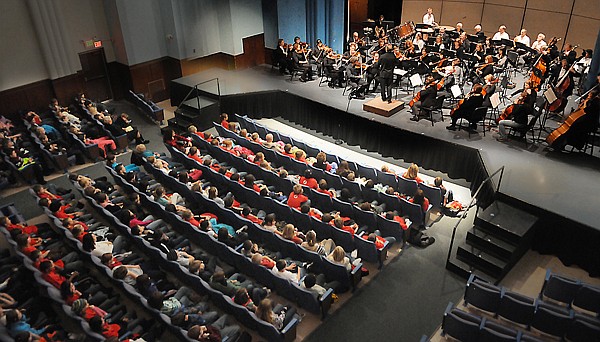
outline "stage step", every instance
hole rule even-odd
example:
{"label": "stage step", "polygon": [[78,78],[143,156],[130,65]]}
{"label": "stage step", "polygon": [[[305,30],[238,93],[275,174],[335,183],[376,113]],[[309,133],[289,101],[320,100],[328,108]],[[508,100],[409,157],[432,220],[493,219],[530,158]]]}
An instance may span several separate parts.
{"label": "stage step", "polygon": [[191,98],[183,102],[179,108],[175,112],[175,117],[183,122],[187,122],[196,126],[200,132],[212,127],[212,121],[218,121],[220,113],[220,106],[219,101],[201,95],[196,97]]}
{"label": "stage step", "polygon": [[491,283],[497,284],[497,280],[493,277],[487,274],[465,262],[461,260],[456,258],[452,258],[449,263],[448,262],[445,268],[460,276],[465,279],[469,278],[471,274],[475,274],[478,278],[483,279]]}
{"label": "stage step", "polygon": [[466,241],[469,245],[483,249],[503,260],[510,261],[516,249],[516,246],[482,230],[481,228],[474,226],[467,233]]}
{"label": "stage step", "polygon": [[484,210],[479,212],[475,219],[474,225],[489,233],[499,237],[510,243],[517,244],[524,238],[537,221],[537,217],[522,210],[500,201],[494,201],[489,207]]}
{"label": "stage step", "polygon": [[482,271],[497,279],[502,277],[504,271],[507,265],[505,261],[501,260],[482,250],[468,245],[463,245],[458,247],[457,254],[457,258]]}
{"label": "stage step", "polygon": [[178,133],[183,133],[187,132],[187,128],[191,125],[191,122],[188,122],[180,118],[175,117],[168,120],[167,119],[168,125],[168,126]]}
{"label": "stage step", "polygon": [[462,276],[468,276],[475,270],[483,272],[494,279],[493,283],[498,283],[520,259],[525,252],[529,249],[534,227],[538,220],[535,216],[520,209],[499,201],[495,201],[488,208],[479,211],[474,220],[474,225],[466,233],[465,242],[454,241],[459,244],[455,255],[451,257],[447,265],[448,269]]}

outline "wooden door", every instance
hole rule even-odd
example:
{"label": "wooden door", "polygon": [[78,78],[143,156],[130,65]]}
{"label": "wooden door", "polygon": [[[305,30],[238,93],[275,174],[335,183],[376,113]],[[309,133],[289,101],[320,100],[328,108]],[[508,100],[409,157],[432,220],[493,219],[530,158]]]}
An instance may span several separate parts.
{"label": "wooden door", "polygon": [[84,80],[86,92],[86,97],[96,102],[101,102],[112,98],[112,94],[106,61],[105,53],[103,47],[89,51],[78,53],[82,68],[82,75]]}

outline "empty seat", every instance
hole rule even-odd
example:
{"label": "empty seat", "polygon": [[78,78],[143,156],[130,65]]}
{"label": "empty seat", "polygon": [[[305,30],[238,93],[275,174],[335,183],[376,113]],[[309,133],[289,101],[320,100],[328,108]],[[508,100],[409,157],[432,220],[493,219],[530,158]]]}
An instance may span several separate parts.
{"label": "empty seat", "polygon": [[441,208],[443,205],[443,199],[441,191],[441,189],[437,187],[428,185],[423,183],[422,183],[418,185],[420,189],[422,189],[426,198],[428,199],[430,204],[434,207],[437,208]]}
{"label": "empty seat", "polygon": [[587,311],[592,313],[596,315],[600,314],[600,288],[587,285],[582,285],[578,290],[574,298],[572,303],[572,307],[577,310]]}
{"label": "empty seat", "polygon": [[456,309],[447,310],[447,311],[444,315],[442,325],[443,333],[459,341],[469,342],[472,341],[477,341],[479,333],[481,321],[481,317]]}
{"label": "empty seat", "polygon": [[571,323],[569,327],[565,336],[565,340],[572,342],[579,342],[596,341],[600,340],[600,323],[597,318],[588,317],[581,315],[575,315],[575,319]]}
{"label": "empty seat", "polygon": [[490,320],[486,320],[480,332],[479,341],[484,342],[505,342],[518,341],[519,331],[499,324],[495,322]]}
{"label": "empty seat", "polygon": [[570,279],[551,273],[551,270],[547,270],[544,284],[540,296],[543,299],[549,299],[563,304],[570,305],[581,286],[580,282],[576,280]]}
{"label": "empty seat", "polygon": [[377,172],[374,168],[369,166],[365,166],[359,163],[357,163],[358,172],[360,176],[367,178],[365,179],[370,179],[374,181],[378,180],[377,179]]}
{"label": "empty seat", "polygon": [[512,292],[505,292],[502,297],[497,312],[498,316],[515,323],[527,326],[530,324],[533,318],[535,310],[535,306],[534,299]]}
{"label": "empty seat", "polygon": [[465,291],[464,299],[465,305],[470,305],[492,314],[496,313],[500,304],[501,298],[501,289],[493,285],[475,277],[475,275],[471,275],[467,284]]}
{"label": "empty seat", "polygon": [[572,311],[565,308],[549,304],[550,303],[539,302],[531,324],[532,329],[535,329],[545,334],[553,336],[557,338],[562,338],[566,333],[571,323],[573,316]]}
{"label": "empty seat", "polygon": [[398,193],[405,194],[409,196],[413,196],[415,193],[418,187],[418,183],[414,180],[407,179],[401,176],[402,177],[398,177]]}

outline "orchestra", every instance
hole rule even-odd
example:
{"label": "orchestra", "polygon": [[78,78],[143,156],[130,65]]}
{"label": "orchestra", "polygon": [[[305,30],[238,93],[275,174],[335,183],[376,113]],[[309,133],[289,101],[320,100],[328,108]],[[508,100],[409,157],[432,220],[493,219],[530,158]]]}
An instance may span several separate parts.
{"label": "orchestra", "polygon": [[[500,25],[497,32],[491,37],[486,37],[481,24],[476,24],[470,32],[466,32],[460,22],[452,26],[441,26],[436,22],[432,9],[428,8],[422,19],[422,24],[407,23],[394,27],[381,15],[364,34],[353,32],[342,52],[335,51],[318,39],[313,48],[296,36],[293,44],[286,44],[282,38],[273,54],[274,63],[282,74],[294,71],[298,72],[302,82],[313,80],[313,65],[318,76],[327,76],[329,88],[348,86],[350,98],[363,99],[380,88],[382,101],[392,103],[392,87],[399,88],[403,75],[421,75],[424,86],[409,104],[413,114],[412,120],[418,120],[421,106],[429,107],[433,105],[439,92],[452,96],[451,87],[457,84],[462,87],[466,81],[472,84],[471,92],[450,103],[452,122],[448,130],[454,130],[457,118],[469,119],[478,106],[492,107],[490,98],[501,78],[507,79],[502,87],[515,88],[510,74],[504,70],[513,70],[520,64],[526,80],[524,89],[513,103],[503,110],[497,122],[500,132],[499,140],[505,140],[506,127],[517,127],[526,124],[526,116],[532,114],[537,92],[551,87],[557,99],[544,108],[553,113],[564,112],[569,98],[575,88],[574,77],[583,79],[590,69],[593,50],[582,50],[581,57],[577,56],[576,47],[567,42],[561,51],[558,45],[561,37],[554,37],[547,43],[545,33],[539,32],[534,40],[529,38],[527,29],[522,28],[512,40],[505,25]],[[470,129],[474,129],[476,123],[470,122]]]}

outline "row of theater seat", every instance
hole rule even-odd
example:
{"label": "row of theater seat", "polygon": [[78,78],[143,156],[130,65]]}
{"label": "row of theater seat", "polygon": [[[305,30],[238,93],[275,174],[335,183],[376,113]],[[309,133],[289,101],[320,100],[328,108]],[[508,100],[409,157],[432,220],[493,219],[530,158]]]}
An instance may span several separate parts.
{"label": "row of theater seat", "polygon": [[[378,250],[373,242],[354,236],[350,233],[314,219],[280,202],[269,197],[264,197],[252,190],[248,189],[236,182],[188,157],[177,149],[167,146],[174,159],[189,167],[201,170],[204,177],[212,183],[222,187],[233,194],[237,200],[249,203],[255,203],[255,207],[276,214],[277,218],[296,225],[298,229],[306,231],[314,229],[320,239],[331,238],[348,252],[358,248],[358,255],[366,261],[383,263],[389,244],[386,244],[382,250]],[[314,264],[323,266],[326,274],[338,274],[335,280],[340,281],[345,289],[354,288],[360,278],[358,274],[337,271],[340,267],[345,270],[343,266],[333,264],[328,260],[293,243],[267,231],[264,237],[283,250],[299,260],[308,260]],[[265,231],[257,225],[224,208],[226,215],[233,215],[246,222],[260,231]],[[195,194],[183,184],[175,189],[183,193],[189,193],[189,196],[203,197],[199,194]],[[401,231],[398,225],[397,231]],[[336,265],[335,269],[330,265]]]}
{"label": "row of theater seat", "polygon": [[[209,284],[198,276],[190,274],[189,270],[182,267],[176,262],[167,260],[166,255],[154,247],[149,245],[147,241],[138,237],[132,237],[140,246],[148,250],[154,260],[179,279],[195,290],[208,294],[212,302],[224,311],[231,314],[248,328],[256,331],[262,336],[270,341],[284,341],[293,340],[296,335],[296,329],[299,322],[295,317],[280,332],[271,324],[261,320],[253,313],[242,306],[237,304],[229,297],[211,288]],[[166,212],[163,206],[157,203],[146,194],[139,191],[107,166],[107,170],[113,177],[116,183],[126,192],[139,194],[142,202],[149,210],[169,223],[174,230],[184,234],[188,238],[207,252],[220,258],[231,265],[235,265],[245,272],[249,264],[238,264],[231,257],[232,250],[225,245],[215,240],[208,234],[197,229],[181,219],[176,214]],[[130,235],[130,229],[112,214],[96,204],[93,199],[89,199],[99,210],[103,210],[105,216],[113,222],[123,235]],[[259,281],[263,279],[255,278]]]}
{"label": "row of theater seat", "polygon": [[[261,196],[257,193],[234,182],[213,171],[218,182],[222,178],[229,187],[228,190],[238,197],[257,203],[260,208],[276,213],[280,219],[295,223],[300,230],[315,230],[320,239],[332,238],[347,251],[358,249],[359,256],[366,261],[378,263],[381,269],[387,254],[388,244],[381,249],[377,249],[374,243],[353,235],[347,232],[314,219],[280,202]],[[372,212],[363,210],[354,205],[329,196],[303,185],[304,193],[311,201],[312,206],[324,212],[339,211],[343,216],[353,218],[359,225],[366,226],[366,230],[372,232],[378,228],[384,236],[392,236],[398,241],[403,241],[404,233],[398,222],[386,219]],[[264,180],[275,186],[277,190],[289,194],[294,184],[291,180],[282,178],[269,170],[264,170],[251,162],[231,154],[219,148],[205,142],[196,135],[193,140],[209,151],[211,156],[219,160],[229,160],[231,165],[240,170],[247,171],[259,179]],[[211,169],[186,156],[174,148],[167,146],[173,157],[179,161],[194,168],[211,171]],[[423,216],[420,206],[393,196],[396,202],[405,203],[411,207],[416,207],[419,216]]]}
{"label": "row of theater seat", "polygon": [[[175,336],[182,341],[192,341],[187,336],[187,332],[171,324],[171,320],[168,316],[153,308],[149,305],[148,300],[139,293],[136,288],[126,283],[122,280],[114,278],[112,270],[101,262],[99,258],[94,255],[90,252],[84,250],[81,241],[74,237],[70,230],[63,226],[62,221],[53,214],[48,208],[44,207],[45,214],[51,219],[54,225],[58,228],[60,232],[74,249],[89,262],[93,263],[100,273],[105,274],[115,288],[122,290],[132,300],[143,308],[157,322],[164,326]],[[106,210],[93,202],[91,202],[96,209]],[[122,227],[111,223],[111,228],[122,228]],[[131,235],[126,235],[119,229],[119,233],[131,239]],[[37,195],[30,189],[31,194],[37,199]],[[139,249],[145,252],[145,250]]]}
{"label": "row of theater seat", "polygon": [[[283,297],[295,302],[301,307],[313,313],[320,314],[324,318],[331,306],[333,290],[329,289],[320,297],[296,284],[276,276],[266,267],[252,263],[250,259],[240,253],[241,245],[234,249],[214,239],[211,235],[199,230],[183,220],[177,215],[164,211],[163,207],[145,194],[140,194],[143,201],[165,220],[175,226],[181,227],[183,234],[195,240],[199,245],[214,248],[214,254],[229,264],[234,265],[248,275],[275,291]],[[273,246],[285,256],[294,259],[303,258],[295,248],[299,248],[294,243],[268,231],[228,209],[220,207],[217,203],[189,189],[185,184],[155,168],[146,162],[143,167],[168,189],[177,189],[177,193],[185,197],[187,201],[194,203],[219,217],[219,222],[223,222],[236,228],[246,226],[249,237],[253,242],[262,242],[269,246]],[[317,256],[310,259],[314,268],[328,274],[331,280],[336,280],[340,278],[331,278],[334,274],[339,274],[341,269],[337,267],[335,273],[323,266],[324,262]],[[358,277],[360,267],[352,272],[352,276]],[[360,280],[357,278],[353,283]],[[342,277],[343,280],[348,277]]]}
{"label": "row of theater seat", "polygon": [[[438,188],[432,187],[425,184],[417,184],[415,180],[410,180],[392,173],[384,172],[370,166],[364,165],[360,163],[345,159],[349,164],[350,169],[359,175],[375,182],[390,186],[402,193],[412,195],[418,187],[422,189],[434,208],[442,205],[442,200],[441,193]],[[308,156],[315,157],[319,151],[326,152],[327,156],[329,162],[334,161],[338,163],[342,158],[321,149],[312,146],[297,139],[294,139],[275,130],[266,127],[245,116],[235,115],[241,127],[246,128],[248,132],[257,132],[263,139],[267,133],[274,134],[274,141],[282,141],[298,147],[306,152]],[[215,124],[216,129],[232,132],[224,129],[221,125]],[[283,155],[275,153],[276,159]],[[291,160],[302,167],[296,160]],[[266,152],[273,155],[272,150]],[[248,140],[249,144],[256,144]],[[337,184],[334,180],[333,184]]]}
{"label": "row of theater seat", "polygon": [[[496,318],[500,318],[509,324],[502,325],[493,320],[482,318],[470,312],[465,312],[449,304],[445,314],[442,327],[445,333],[461,341],[487,341],[492,340],[490,334],[496,336],[494,340],[511,341],[535,341],[549,338],[560,339],[566,339],[570,341],[591,341],[600,339],[600,319],[596,316],[589,315],[583,312],[576,312],[572,308],[559,305],[552,297],[556,294],[563,298],[562,293],[556,291],[561,287],[562,277],[550,274],[545,281],[544,288],[537,299],[525,296],[491,284],[472,275],[467,283],[464,299],[464,305]],[[539,333],[542,337],[535,337],[527,335],[529,330]],[[586,307],[591,308],[587,302]],[[584,298],[580,302],[586,302]]]}
{"label": "row of theater seat", "polygon": [[[237,143],[255,152],[262,152],[267,160],[302,175],[305,169],[310,169],[316,179],[325,179],[329,187],[338,190],[346,187],[355,197],[370,201],[376,200],[380,203],[386,203],[386,210],[396,210],[408,216],[415,225],[420,227],[425,224],[425,214],[420,206],[405,199],[379,192],[374,189],[364,188],[360,183],[348,180],[333,173],[316,168],[309,164],[291,158],[271,149],[266,148],[261,145],[244,138],[214,122],[215,127],[221,136],[232,139]],[[355,171],[358,175],[382,184],[392,186],[399,193],[411,196],[419,189],[423,189],[425,196],[429,199],[431,207],[442,208],[443,198],[440,189],[423,183],[419,183],[391,173],[378,171],[371,167],[348,161],[351,170]],[[276,179],[277,175],[271,172],[265,172],[266,176],[276,182],[282,182]],[[341,159],[334,155],[327,154],[328,158],[337,162]],[[299,146],[310,146],[296,140],[291,140],[296,144],[302,144]],[[236,156],[231,155],[232,162],[236,163]],[[265,171],[255,164],[254,169]],[[196,141],[201,142],[200,138],[193,137]],[[324,205],[328,204],[326,199]],[[319,193],[315,196],[323,195]],[[338,199],[333,199],[334,203]],[[310,148],[318,151],[318,149]]]}
{"label": "row of theater seat", "polygon": [[[26,269],[32,273],[37,284],[40,289],[39,293],[50,300],[53,307],[61,308],[65,316],[69,318],[71,322],[79,326],[86,336],[89,341],[102,341],[106,339],[103,336],[91,330],[88,322],[81,317],[72,312],[71,307],[66,305],[60,294],[59,290],[42,278],[41,272],[33,264],[30,258],[22,253],[6,228],[0,225],[0,230],[15,253],[19,257]],[[11,220],[16,223],[25,223],[24,221],[13,218]],[[2,338],[13,340],[8,335]]]}

